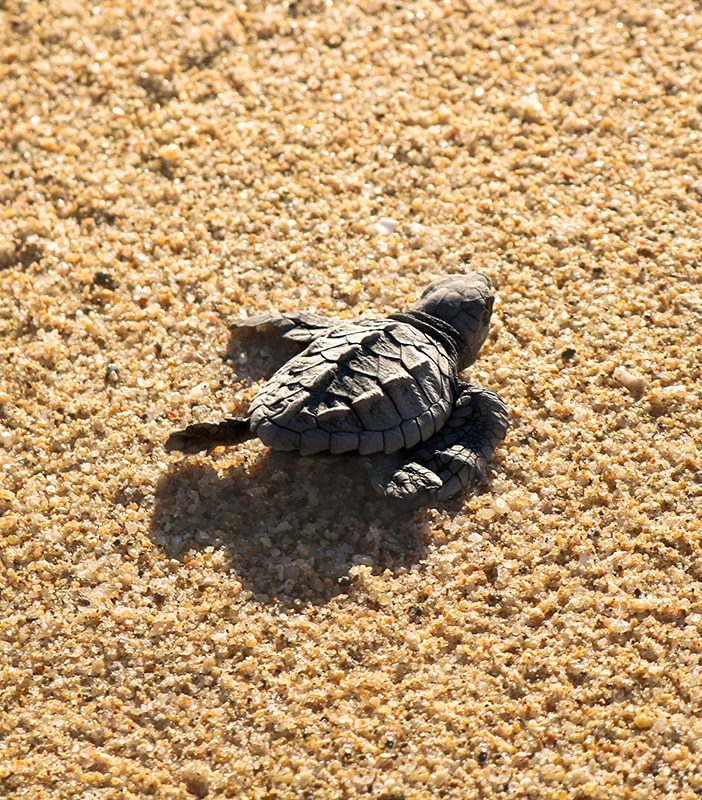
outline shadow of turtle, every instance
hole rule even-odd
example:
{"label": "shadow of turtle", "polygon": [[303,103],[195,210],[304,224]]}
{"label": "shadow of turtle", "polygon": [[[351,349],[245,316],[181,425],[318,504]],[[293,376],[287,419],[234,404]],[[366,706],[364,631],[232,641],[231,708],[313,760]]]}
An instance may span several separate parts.
{"label": "shadow of turtle", "polygon": [[186,560],[191,553],[212,548],[225,550],[229,568],[258,601],[294,606],[323,603],[347,590],[354,583],[350,571],[355,564],[366,564],[376,573],[413,568],[425,558],[426,518],[422,512],[399,510],[386,499],[373,494],[357,463],[349,459],[285,457],[268,451],[247,469],[235,465],[219,472],[201,460],[177,463],[158,481],[151,527],[152,540],[171,557]]}
{"label": "shadow of turtle", "polygon": [[302,351],[306,345],[297,342],[285,340],[272,326],[263,326],[259,328],[235,328],[230,330],[226,349],[221,358],[232,369],[235,379],[245,384],[252,384],[270,378],[282,365]]}

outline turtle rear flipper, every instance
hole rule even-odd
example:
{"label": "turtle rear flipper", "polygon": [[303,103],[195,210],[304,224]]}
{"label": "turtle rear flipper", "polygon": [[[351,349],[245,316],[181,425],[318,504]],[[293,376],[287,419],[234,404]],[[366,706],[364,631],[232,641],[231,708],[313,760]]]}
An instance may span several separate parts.
{"label": "turtle rear flipper", "polygon": [[189,454],[205,451],[209,451],[218,446],[235,445],[255,436],[250,429],[249,419],[243,418],[230,418],[218,423],[199,423],[191,425],[180,431],[173,432],[165,443],[165,449],[170,452],[179,451]]}
{"label": "turtle rear flipper", "polygon": [[507,408],[496,393],[484,388],[459,382],[459,393],[451,415],[441,430],[410,452],[407,459],[393,463],[386,457],[373,470],[373,486],[379,493],[394,497],[408,505],[416,505],[445,500],[484,478],[488,461],[506,434],[509,425]]}
{"label": "turtle rear flipper", "polygon": [[231,332],[247,328],[258,328],[266,326],[271,326],[280,333],[283,338],[301,344],[308,344],[320,337],[325,336],[344,324],[313,313],[301,311],[282,314],[278,315],[268,314],[254,316],[237,322],[230,326]]}

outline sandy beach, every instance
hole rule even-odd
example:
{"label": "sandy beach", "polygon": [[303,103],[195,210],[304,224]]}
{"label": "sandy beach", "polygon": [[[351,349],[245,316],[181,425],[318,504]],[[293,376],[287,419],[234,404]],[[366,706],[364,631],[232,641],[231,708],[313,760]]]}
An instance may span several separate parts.
{"label": "sandy beach", "polygon": [[[702,11],[698,2],[537,0],[497,2],[292,2],[8,0],[0,6],[0,791],[7,798],[196,798],[416,800],[489,798],[691,800],[702,795],[702,380]],[[402,512],[374,493],[353,463],[276,458],[257,440],[204,456],[180,457],[162,447],[172,429],[242,412],[283,354],[274,339],[230,336],[229,325],[252,314],[303,309],[340,319],[377,318],[408,308],[435,277],[484,270],[498,291],[490,336],[466,379],[497,391],[510,409],[511,426],[483,484],[439,507]]]}

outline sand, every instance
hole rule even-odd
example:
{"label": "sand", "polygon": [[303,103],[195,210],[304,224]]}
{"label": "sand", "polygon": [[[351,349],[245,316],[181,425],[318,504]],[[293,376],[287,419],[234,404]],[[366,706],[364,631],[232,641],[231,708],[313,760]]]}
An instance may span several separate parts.
{"label": "sand", "polygon": [[[700,536],[702,165],[702,13],[697,2],[573,2],[259,3],[8,0],[0,5],[0,596],[0,795],[15,798],[379,798],[695,798],[702,793],[702,551]],[[229,341],[228,324],[251,314],[303,308],[335,317],[380,316],[408,307],[434,277],[474,269],[486,270],[498,289],[492,332],[469,378],[501,393],[513,422],[483,485],[441,507],[400,513],[372,493],[362,472],[320,459],[281,464],[257,441],[204,457],[169,456],[162,445],[172,428],[241,411],[281,358],[274,343]]]}

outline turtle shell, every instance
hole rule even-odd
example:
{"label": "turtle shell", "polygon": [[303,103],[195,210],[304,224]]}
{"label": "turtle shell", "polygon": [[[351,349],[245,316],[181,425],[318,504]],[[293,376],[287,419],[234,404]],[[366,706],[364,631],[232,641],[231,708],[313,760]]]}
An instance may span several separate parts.
{"label": "turtle shell", "polygon": [[406,323],[393,320],[348,323],[317,339],[273,375],[254,398],[250,410],[250,428],[266,445],[278,450],[297,450],[304,456],[327,450],[334,454],[355,451],[364,454],[380,452],[391,453],[424,442],[444,425],[453,408],[455,388],[455,360],[439,342],[426,333]]}

